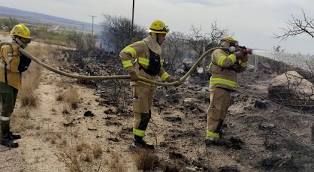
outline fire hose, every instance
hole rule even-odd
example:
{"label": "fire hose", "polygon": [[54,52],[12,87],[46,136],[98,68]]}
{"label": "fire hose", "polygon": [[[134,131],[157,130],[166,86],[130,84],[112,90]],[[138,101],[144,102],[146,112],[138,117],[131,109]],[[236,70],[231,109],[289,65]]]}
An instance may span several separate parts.
{"label": "fire hose", "polygon": [[[74,74],[68,73],[55,68],[43,62],[29,53],[25,50],[21,48],[18,50],[24,55],[32,60],[41,66],[51,71],[61,75],[73,78],[87,80],[105,80],[124,79],[130,79],[130,75],[120,75],[100,76],[91,76]],[[178,80],[171,82],[161,82],[152,80],[139,76],[138,75],[139,80],[148,83],[153,84],[159,86],[177,86],[182,84],[197,67],[200,62],[209,54],[216,49],[221,48],[219,47],[215,47],[217,48],[212,48],[203,53],[197,60],[189,70],[187,73],[186,73]]]}

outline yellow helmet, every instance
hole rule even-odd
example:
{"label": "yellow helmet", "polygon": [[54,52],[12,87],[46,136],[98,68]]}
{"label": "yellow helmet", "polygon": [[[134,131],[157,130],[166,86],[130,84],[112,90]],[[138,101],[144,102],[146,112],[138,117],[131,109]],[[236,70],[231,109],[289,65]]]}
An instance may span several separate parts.
{"label": "yellow helmet", "polygon": [[168,26],[166,26],[164,22],[160,20],[156,20],[152,22],[149,28],[149,33],[160,33],[167,34],[169,31]]}
{"label": "yellow helmet", "polygon": [[222,37],[221,41],[225,41],[231,43],[238,43],[238,41],[232,37],[231,36],[227,36],[223,38]]}
{"label": "yellow helmet", "polygon": [[16,24],[10,32],[10,35],[13,36],[17,36],[28,39],[31,39],[31,35],[30,37],[31,33],[30,30],[23,24],[17,24],[17,26]]}

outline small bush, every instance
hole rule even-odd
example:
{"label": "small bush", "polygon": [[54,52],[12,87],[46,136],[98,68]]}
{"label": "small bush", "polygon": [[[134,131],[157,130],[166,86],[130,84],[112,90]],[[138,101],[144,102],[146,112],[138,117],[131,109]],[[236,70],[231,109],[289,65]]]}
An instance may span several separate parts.
{"label": "small bush", "polygon": [[84,143],[80,143],[82,144],[78,144],[76,147],[76,151],[78,152],[82,152],[84,150],[91,149],[91,148],[88,144]]}
{"label": "small bush", "polygon": [[96,158],[97,159],[101,157],[103,152],[102,147],[98,144],[96,145],[94,145],[92,152],[93,150],[93,154],[94,158]]}
{"label": "small bush", "polygon": [[127,171],[127,168],[125,167],[125,163],[119,155],[120,154],[114,153],[113,153],[110,160],[108,165],[109,165],[110,172],[111,171],[119,172],[123,172]]}
{"label": "small bush", "polygon": [[1,18],[0,21],[0,29],[4,29],[4,31],[10,31],[15,25],[19,23],[19,21],[17,19],[9,17],[10,18]]}
{"label": "small bush", "polygon": [[81,164],[78,157],[80,155],[72,151],[65,151],[59,154],[58,155],[59,160],[65,163],[67,168],[68,168],[70,172],[83,172],[81,165]]}
{"label": "small bush", "polygon": [[64,91],[64,92],[57,96],[56,100],[59,101],[63,101],[67,103],[72,109],[77,109],[78,107],[78,105],[80,101],[80,96],[77,88],[72,87],[68,89]]}
{"label": "small bush", "polygon": [[152,152],[148,152],[144,150],[142,150],[140,151],[136,152],[133,154],[133,158],[136,166],[138,169],[139,170],[147,171],[152,170],[158,165],[159,159],[157,155],[152,154]]}
{"label": "small bush", "polygon": [[20,92],[21,106],[24,107],[28,106],[29,107],[36,107],[38,104],[38,97],[35,93],[35,91],[38,87],[40,82],[41,73],[41,69],[38,65],[34,64],[31,64],[28,70],[23,75],[22,83],[22,87]]}

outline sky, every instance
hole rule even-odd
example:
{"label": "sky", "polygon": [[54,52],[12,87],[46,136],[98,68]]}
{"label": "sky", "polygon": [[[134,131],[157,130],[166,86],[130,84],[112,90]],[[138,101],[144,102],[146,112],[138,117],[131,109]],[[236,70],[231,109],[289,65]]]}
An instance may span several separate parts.
{"label": "sky", "polygon": [[[314,18],[314,0],[135,0],[135,23],[145,27],[149,25],[153,20],[158,19],[164,20],[171,30],[190,34],[192,26],[201,27],[204,33],[209,31],[211,23],[216,22],[220,28],[227,29],[229,33],[239,40],[240,44],[253,48],[271,50],[273,46],[279,45],[284,48],[286,52],[308,54],[314,54],[314,39],[305,35],[294,37],[283,41],[275,38],[274,35],[280,33],[292,15],[301,17],[303,9],[311,18]],[[132,0],[0,0],[0,5],[30,11],[87,22],[91,22],[91,15],[96,15],[95,23],[101,23],[104,19],[103,14],[131,18],[132,10]]]}

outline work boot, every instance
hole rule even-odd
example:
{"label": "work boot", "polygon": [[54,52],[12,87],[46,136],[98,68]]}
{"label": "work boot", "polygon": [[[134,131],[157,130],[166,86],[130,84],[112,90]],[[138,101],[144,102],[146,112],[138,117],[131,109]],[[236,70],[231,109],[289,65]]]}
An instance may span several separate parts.
{"label": "work boot", "polygon": [[207,147],[215,145],[213,146],[226,146],[230,145],[230,142],[227,140],[223,138],[217,138],[215,139],[207,139],[206,138],[205,143]]}
{"label": "work boot", "polygon": [[19,146],[17,142],[16,144],[13,139],[11,139],[9,134],[6,134],[1,140],[0,144],[7,147],[12,148],[17,148]]}
{"label": "work boot", "polygon": [[229,138],[221,138],[210,140],[212,139],[206,139],[205,142],[206,146],[214,146],[212,145],[217,146],[224,146],[224,147],[233,149],[238,150],[242,149],[242,146],[244,143],[241,139],[233,137]]}
{"label": "work boot", "polygon": [[230,143],[231,146],[230,147],[234,149],[239,150],[243,148],[241,147],[245,144],[244,143],[240,138],[233,137],[232,136],[229,140],[231,144]]}
{"label": "work boot", "polygon": [[223,128],[225,127],[225,123],[224,125],[223,120],[219,120],[217,127],[215,131],[215,132],[219,134],[219,135],[221,138],[224,134],[224,129]]}
{"label": "work boot", "polygon": [[144,138],[136,137],[135,137],[131,146],[131,148],[140,148],[149,149],[153,150],[154,149],[154,145],[148,144],[142,139]]}
{"label": "work boot", "polygon": [[16,140],[21,139],[21,135],[17,134],[13,134],[10,130],[9,135],[10,139],[12,140]]}

